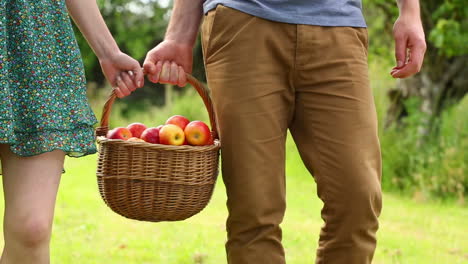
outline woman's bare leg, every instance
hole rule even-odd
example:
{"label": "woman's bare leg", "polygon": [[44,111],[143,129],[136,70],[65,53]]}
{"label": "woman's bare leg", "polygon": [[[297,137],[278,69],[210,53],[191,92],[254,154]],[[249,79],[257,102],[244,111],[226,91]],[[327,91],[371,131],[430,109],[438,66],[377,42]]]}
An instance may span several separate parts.
{"label": "woman's bare leg", "polygon": [[8,145],[0,144],[0,154],[3,172],[3,184],[5,200],[4,227],[4,234],[5,246],[0,260],[0,264],[50,264],[49,248],[56,197],[63,167],[65,153],[61,149],[31,157],[23,157],[13,154]]}

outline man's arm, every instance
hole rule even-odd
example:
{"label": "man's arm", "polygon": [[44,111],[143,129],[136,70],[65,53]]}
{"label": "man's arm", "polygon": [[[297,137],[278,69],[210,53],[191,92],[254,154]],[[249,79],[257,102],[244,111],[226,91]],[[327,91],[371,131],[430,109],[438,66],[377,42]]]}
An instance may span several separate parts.
{"label": "man's arm", "polygon": [[149,80],[154,83],[158,82],[176,84],[180,86],[184,86],[186,82],[185,72],[191,73],[192,69],[193,54],[192,52],[197,36],[203,13],[203,0],[175,0],[173,10],[164,41],[148,52],[144,64],[144,68]]}
{"label": "man's arm", "polygon": [[395,54],[397,66],[392,69],[391,74],[394,78],[406,78],[420,71],[423,61],[426,48],[425,36],[420,16],[420,11],[419,0],[397,0],[397,2],[400,14],[396,22],[395,21],[393,32],[395,40]]}

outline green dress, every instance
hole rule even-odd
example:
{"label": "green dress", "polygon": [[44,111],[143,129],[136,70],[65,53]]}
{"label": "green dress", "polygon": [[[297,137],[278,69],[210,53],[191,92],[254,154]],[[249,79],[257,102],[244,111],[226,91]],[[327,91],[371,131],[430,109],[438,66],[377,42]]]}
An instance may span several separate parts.
{"label": "green dress", "polygon": [[0,0],[0,143],[9,144],[12,151],[21,156],[31,156],[59,149],[64,151],[69,156],[78,157],[96,152],[93,127],[97,121],[88,103],[86,95],[86,83],[81,56],[66,7],[65,0]]}

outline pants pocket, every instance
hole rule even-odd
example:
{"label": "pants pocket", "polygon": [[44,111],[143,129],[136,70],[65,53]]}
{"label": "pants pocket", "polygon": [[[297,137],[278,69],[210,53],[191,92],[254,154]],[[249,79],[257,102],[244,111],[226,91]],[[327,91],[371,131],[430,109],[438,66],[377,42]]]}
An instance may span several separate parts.
{"label": "pants pocket", "polygon": [[[242,38],[239,43],[235,43],[236,39],[241,36],[243,32],[256,17],[222,5],[218,5],[215,10],[208,12],[204,20],[202,27],[202,43],[205,63],[208,63],[215,54],[219,53],[222,49],[246,43]],[[253,34],[249,34],[249,40],[253,38]]]}

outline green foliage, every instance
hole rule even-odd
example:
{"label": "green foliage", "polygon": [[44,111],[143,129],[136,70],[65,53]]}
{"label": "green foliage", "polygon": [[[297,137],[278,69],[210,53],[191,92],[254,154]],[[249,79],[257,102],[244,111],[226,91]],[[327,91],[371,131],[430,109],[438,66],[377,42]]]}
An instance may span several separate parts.
{"label": "green foliage", "polygon": [[[386,130],[382,129],[381,137],[383,157],[383,187],[387,190],[397,190],[407,193],[418,193],[423,194],[427,197],[455,197],[463,200],[468,191],[468,156],[468,144],[467,140],[468,120],[464,114],[468,108],[468,98],[460,104],[443,104],[452,107],[443,111],[442,115],[436,118],[435,124],[436,131],[430,135],[425,135],[424,144],[420,145],[421,133],[419,129],[424,116],[419,109],[420,100],[416,98],[412,98],[405,103],[409,112],[401,125]],[[426,55],[425,69],[435,69],[452,56],[468,54],[468,7],[463,0],[432,0],[428,1],[420,1],[422,19],[428,41],[428,49]],[[393,50],[392,27],[398,16],[398,9],[395,1],[377,0],[364,0],[363,4],[366,18],[369,26],[369,35],[370,41],[369,56],[372,81],[378,110],[380,123],[382,123],[388,103],[384,101],[386,90],[392,86],[396,85],[394,81],[383,77],[382,66],[388,68],[388,61],[393,61]]]}
{"label": "green foliage", "polygon": [[432,15],[432,20],[436,22],[434,27],[429,35],[429,39],[441,52],[449,57],[459,55],[468,54],[468,6],[464,0],[452,0],[448,1],[444,1]]}
{"label": "green foliage", "polygon": [[[383,14],[385,14],[383,10],[377,8],[366,8],[366,1],[364,1],[364,16],[366,17],[366,21],[368,25],[369,44],[368,51],[370,61],[377,60],[391,60],[393,57],[393,51],[391,48],[391,44],[393,41],[391,31],[391,23],[388,18]],[[369,4],[369,7],[373,6]]]}
{"label": "green foliage", "polygon": [[387,190],[398,190],[406,192],[422,194],[426,197],[434,197],[457,198],[463,201],[468,191],[468,119],[465,114],[468,109],[468,97],[459,105],[446,110],[437,121],[440,125],[438,131],[426,137],[424,143],[420,143],[420,132],[418,128],[423,115],[418,111],[419,105],[419,99],[413,98],[407,101],[407,106],[410,112],[405,121],[404,127],[388,129],[381,137],[383,157],[383,188]]}

